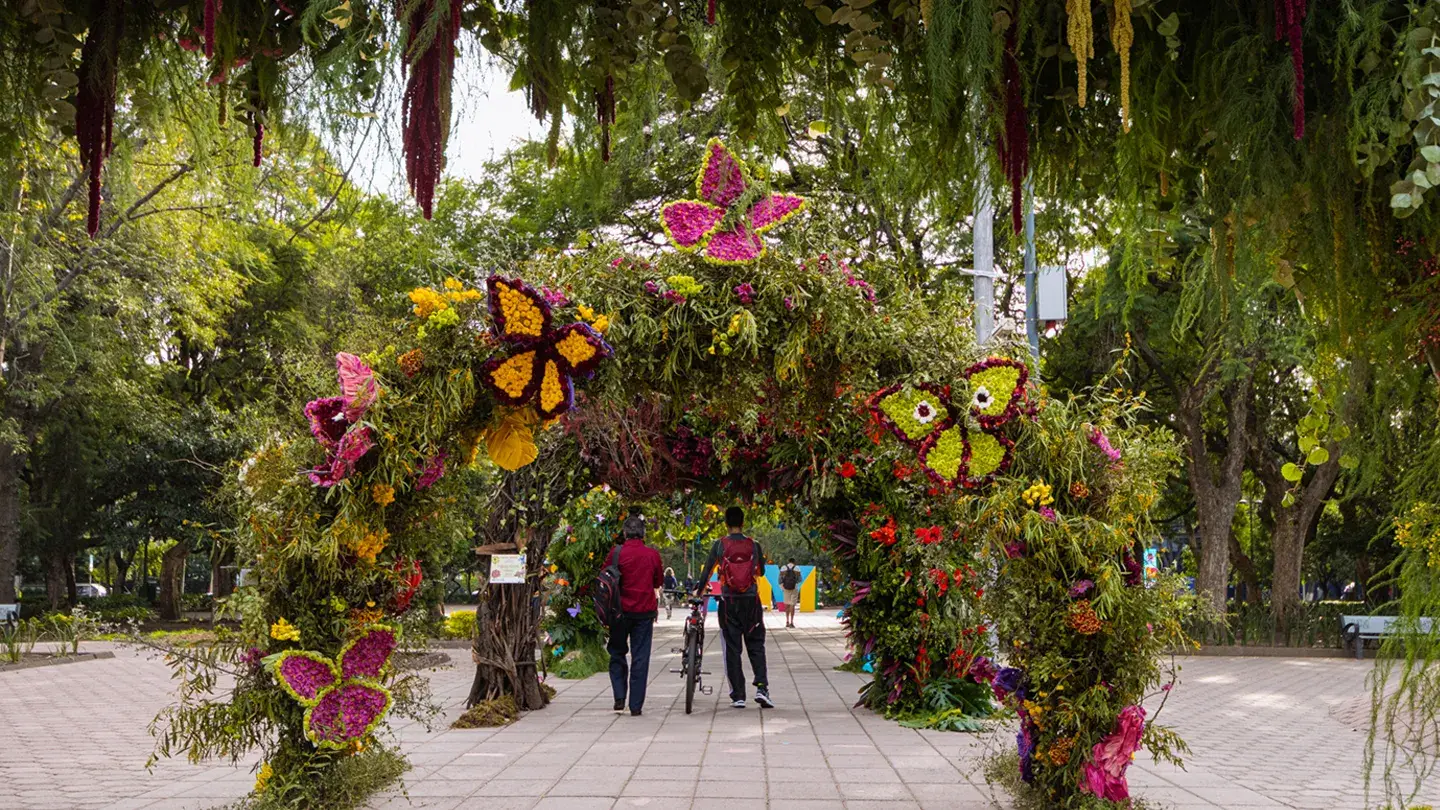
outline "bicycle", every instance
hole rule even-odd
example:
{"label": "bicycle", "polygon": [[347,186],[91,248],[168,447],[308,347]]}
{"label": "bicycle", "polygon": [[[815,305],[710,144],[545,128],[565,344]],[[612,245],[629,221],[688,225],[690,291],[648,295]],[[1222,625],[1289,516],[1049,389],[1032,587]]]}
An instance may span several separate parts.
{"label": "bicycle", "polygon": [[713,693],[713,687],[705,687],[702,682],[702,676],[709,673],[702,671],[701,666],[704,645],[706,606],[709,597],[692,596],[687,600],[692,610],[685,621],[684,635],[681,648],[672,648],[672,653],[681,653],[681,668],[670,671],[680,673],[685,680],[685,712],[690,715],[693,711],[694,695],[698,689],[705,696]]}

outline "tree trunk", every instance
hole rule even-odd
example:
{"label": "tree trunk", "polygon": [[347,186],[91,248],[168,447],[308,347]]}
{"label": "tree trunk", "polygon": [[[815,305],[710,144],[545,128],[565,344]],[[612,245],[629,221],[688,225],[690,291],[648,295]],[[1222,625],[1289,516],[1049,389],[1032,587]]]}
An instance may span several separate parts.
{"label": "tree trunk", "polygon": [[128,591],[127,584],[127,579],[131,564],[131,560],[127,560],[120,551],[114,551],[112,555],[116,570],[116,575],[115,594],[119,595]]}
{"label": "tree trunk", "polygon": [[15,578],[18,572],[20,544],[20,501],[19,458],[13,446],[7,443],[0,443],[0,603],[12,604],[16,602]]}
{"label": "tree trunk", "polygon": [[177,542],[162,554],[159,593],[156,607],[159,618],[166,620],[179,620],[183,615],[182,597],[183,593],[185,565],[190,553],[189,542],[181,540]]}
{"label": "tree trunk", "polygon": [[1224,444],[1218,463],[1212,459],[1205,428],[1204,405],[1211,395],[1216,372],[1206,371],[1185,391],[1179,401],[1178,422],[1188,446],[1188,471],[1192,490],[1195,497],[1200,548],[1197,589],[1218,617],[1226,613],[1232,523],[1241,497],[1245,454],[1249,444],[1249,414],[1252,400],[1253,374],[1228,384],[1219,391],[1221,400],[1227,404]]}
{"label": "tree trunk", "polygon": [[228,597],[233,593],[237,573],[233,565],[234,557],[233,549],[228,545],[218,542],[212,547],[211,558],[211,577],[210,592],[213,597],[217,599]]}
{"label": "tree trunk", "polygon": [[543,562],[553,528],[548,525],[524,530],[524,552],[526,556],[526,584],[488,584],[484,587],[477,610],[476,635],[472,650],[476,673],[467,702],[469,706],[504,695],[513,696],[519,709],[525,711],[543,708],[550,700],[540,686],[536,653],[541,613],[539,595]]}
{"label": "tree trunk", "polygon": [[[1266,488],[1266,499],[1275,515],[1275,525],[1272,537],[1274,560],[1271,603],[1276,625],[1282,632],[1288,632],[1295,611],[1301,601],[1300,589],[1304,547],[1317,523],[1325,503],[1329,498],[1340,471],[1338,446],[1332,444],[1329,448],[1331,459],[1316,468],[1290,507],[1283,506],[1283,498],[1290,487],[1280,474],[1281,461],[1270,455],[1258,461],[1257,471]],[[1257,457],[1264,452],[1257,450]]]}
{"label": "tree trunk", "polygon": [[1237,538],[1232,533],[1229,540],[1229,550],[1230,562],[1245,583],[1246,589],[1246,602],[1253,605],[1258,605],[1261,601],[1261,589],[1256,570],[1252,560],[1244,552]]}
{"label": "tree trunk", "polygon": [[68,553],[53,551],[49,551],[44,556],[46,568],[46,586],[49,610],[60,610],[70,605],[70,594],[69,581],[66,570],[70,566]]}

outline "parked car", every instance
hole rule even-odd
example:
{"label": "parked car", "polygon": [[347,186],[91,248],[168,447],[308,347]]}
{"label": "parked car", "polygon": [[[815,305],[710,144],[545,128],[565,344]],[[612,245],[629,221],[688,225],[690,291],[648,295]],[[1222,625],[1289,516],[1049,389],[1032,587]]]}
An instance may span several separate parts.
{"label": "parked car", "polygon": [[103,597],[108,595],[108,589],[104,586],[97,583],[77,583],[76,588],[76,596],[81,599],[99,597]]}

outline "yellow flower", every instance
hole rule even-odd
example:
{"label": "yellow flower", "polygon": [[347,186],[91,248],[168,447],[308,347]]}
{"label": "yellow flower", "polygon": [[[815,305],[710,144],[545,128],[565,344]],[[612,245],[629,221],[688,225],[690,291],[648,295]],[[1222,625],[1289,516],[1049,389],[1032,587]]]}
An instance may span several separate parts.
{"label": "yellow flower", "polygon": [[375,503],[383,507],[393,503],[395,499],[395,492],[393,487],[387,484],[377,483],[372,488],[372,498]]}
{"label": "yellow flower", "polygon": [[598,332],[603,333],[607,332],[610,325],[610,318],[606,315],[602,314],[594,319],[593,326]]}
{"label": "yellow flower", "polygon": [[422,320],[428,319],[434,313],[448,308],[449,305],[441,294],[432,288],[424,287],[412,290],[408,296],[415,305],[412,310],[415,316]]}
{"label": "yellow flower", "polygon": [[488,454],[492,461],[505,470],[514,471],[534,461],[538,455],[538,449],[535,444],[532,425],[525,411],[516,411],[510,413],[488,432],[486,441]]}
{"label": "yellow flower", "polygon": [[273,775],[273,768],[268,761],[262,764],[258,772],[254,788],[254,793],[260,793],[264,791]]}
{"label": "yellow flower", "polygon": [[269,633],[272,638],[283,641],[299,641],[301,632],[283,617],[271,625]]}
{"label": "yellow flower", "polygon": [[595,318],[595,314],[594,310],[587,306],[583,305],[579,305],[577,309],[582,318],[587,321],[593,321]]}
{"label": "yellow flower", "polygon": [[373,531],[366,534],[352,545],[352,550],[357,557],[369,563],[374,563],[378,554],[385,548],[389,535],[389,531],[383,528],[377,531]]}
{"label": "yellow flower", "polygon": [[445,279],[444,284],[445,289],[449,291],[459,291],[464,289],[464,284],[460,281],[452,277],[450,277]]}

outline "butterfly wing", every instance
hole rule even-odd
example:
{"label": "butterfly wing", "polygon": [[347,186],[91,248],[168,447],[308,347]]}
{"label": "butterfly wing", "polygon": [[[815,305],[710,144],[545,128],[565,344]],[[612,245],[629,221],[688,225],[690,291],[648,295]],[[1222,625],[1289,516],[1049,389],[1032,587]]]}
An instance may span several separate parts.
{"label": "butterfly wing", "polygon": [[508,279],[493,274],[487,280],[488,302],[496,334],[502,339],[513,343],[530,344],[538,341],[551,331],[551,309],[541,294],[518,279]]}
{"label": "butterfly wing", "polygon": [[759,259],[765,254],[765,247],[757,232],[743,227],[737,227],[719,231],[710,237],[704,253],[705,260],[713,264],[730,265],[745,264]]}
{"label": "butterfly wing", "polygon": [[666,204],[661,210],[661,222],[663,230],[677,249],[684,251],[691,251],[705,244],[718,228],[724,217],[725,209],[699,200],[681,200]]}
{"label": "butterfly wing", "polygon": [[536,349],[527,349],[506,357],[490,359],[482,367],[482,378],[499,400],[509,405],[523,405],[535,395],[541,384],[541,373],[540,352]]}
{"label": "butterfly wing", "polygon": [[872,396],[867,404],[877,419],[903,441],[918,450],[927,438],[949,426],[954,421],[954,410],[944,389],[929,383],[906,384],[898,383],[881,390]]}
{"label": "butterfly wing", "polygon": [[341,675],[346,680],[359,677],[364,678],[377,678],[389,661],[391,655],[397,645],[396,633],[391,627],[380,625],[370,625],[361,635],[345,645],[339,656]]}
{"label": "butterfly wing", "polygon": [[330,748],[343,748],[353,741],[364,737],[371,732],[391,706],[392,700],[390,693],[375,683],[362,680],[346,682],[339,686],[325,691],[318,702],[306,710],[303,724],[306,735],[319,746]]}
{"label": "butterfly wing", "polygon": [[752,228],[758,233],[762,233],[781,224],[802,210],[806,204],[806,199],[795,195],[781,194],[771,194],[758,200],[749,211]]}
{"label": "butterfly wing", "polygon": [[1007,437],[997,432],[984,430],[968,434],[968,452],[966,457],[965,472],[966,486],[978,486],[989,483],[1008,469],[1011,461],[1014,442]]}
{"label": "butterfly wing", "polygon": [[613,354],[613,349],[596,330],[587,324],[576,322],[561,328],[556,334],[553,344],[554,353],[561,364],[561,370],[575,376],[586,377],[591,375],[600,362]]}
{"label": "butterfly wing", "polygon": [[726,209],[747,190],[748,185],[743,164],[724,145],[718,138],[711,138],[707,144],[705,157],[696,182],[698,199]]}
{"label": "butterfly wing", "polygon": [[326,691],[340,680],[333,663],[328,658],[314,652],[289,650],[280,654],[273,664],[274,675],[284,691],[304,706],[313,706]]}
{"label": "butterfly wing", "polygon": [[543,367],[538,394],[537,412],[544,418],[553,418],[570,409],[573,404],[573,383],[570,375],[561,368],[562,361],[552,356],[546,356],[542,359]]}
{"label": "butterfly wing", "polygon": [[1028,370],[1024,363],[1007,358],[991,357],[968,368],[963,374],[969,384],[970,398],[969,406],[971,412],[982,428],[990,428],[1005,424],[1016,416],[1025,393],[1025,387],[1028,381]]}
{"label": "butterfly wing", "polygon": [[936,481],[953,486],[976,487],[989,483],[1009,467],[1014,443],[1002,434],[985,431],[972,431],[961,422],[935,432],[925,441],[920,450],[919,459],[926,472]]}

